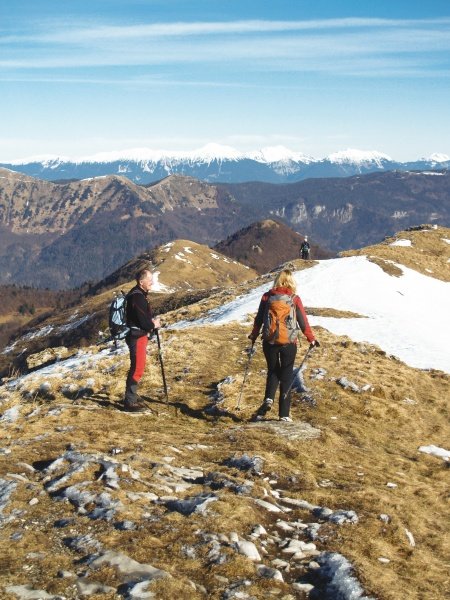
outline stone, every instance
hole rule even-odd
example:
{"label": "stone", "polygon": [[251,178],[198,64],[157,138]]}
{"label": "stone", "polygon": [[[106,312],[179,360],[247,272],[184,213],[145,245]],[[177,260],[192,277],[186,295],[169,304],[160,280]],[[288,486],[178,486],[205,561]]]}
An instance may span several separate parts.
{"label": "stone", "polygon": [[126,531],[135,530],[137,527],[135,523],[131,521],[127,520],[123,520],[125,521],[121,521],[114,524],[114,528],[120,531]]}
{"label": "stone", "polygon": [[309,502],[302,500],[291,498],[285,496],[285,497],[280,498],[280,502],[293,506],[307,510],[312,511],[316,509],[320,509],[321,507],[309,503]]}
{"label": "stone", "polygon": [[66,579],[75,578],[76,576],[73,572],[65,570],[59,570],[57,573],[57,577],[62,579]]}
{"label": "stone", "polygon": [[341,525],[344,523],[358,523],[359,519],[355,511],[349,510],[350,511],[340,509],[335,511],[329,516],[328,521],[329,521],[335,524]]}
{"label": "stone", "polygon": [[282,509],[275,505],[266,501],[259,499],[254,499],[254,502],[263,508],[264,508],[270,512],[277,513],[283,512],[282,511]]}
{"label": "stone", "polygon": [[146,600],[151,599],[156,597],[154,593],[147,590],[151,582],[147,580],[138,582],[131,582],[127,587],[127,594],[126,598],[130,600]]}
{"label": "stone", "polygon": [[341,377],[336,380],[336,384],[337,383],[346,390],[350,390],[356,393],[360,393],[360,387],[356,384],[345,377]]}
{"label": "stone", "polygon": [[241,470],[255,472],[253,473],[260,474],[262,471],[264,462],[263,459],[257,456],[252,457],[245,454],[240,457],[232,457],[224,461],[224,465],[232,468],[236,468]]}
{"label": "stone", "polygon": [[383,564],[387,564],[390,563],[390,559],[389,559],[385,557],[380,557],[379,556],[378,561]]}
{"label": "stone", "polygon": [[100,567],[106,564],[113,567],[117,567],[119,574],[129,579],[138,578],[145,578],[149,580],[165,578],[166,577],[172,577],[168,572],[158,569],[149,564],[140,563],[122,553],[113,551],[106,551],[91,562],[91,567],[95,569]]}
{"label": "stone", "polygon": [[258,575],[264,578],[268,579],[272,579],[276,581],[284,582],[283,576],[281,572],[277,569],[268,567],[263,564],[260,564],[256,567]]}
{"label": "stone", "polygon": [[277,520],[276,526],[281,529],[281,530],[286,532],[291,531],[295,531],[295,527],[284,521],[280,520],[278,522]]}
{"label": "stone", "polygon": [[50,364],[67,357],[69,354],[69,350],[63,346],[58,346],[60,347],[49,348],[37,353],[29,355],[26,359],[27,366],[28,370],[33,370],[42,365],[46,364]]}
{"label": "stone", "polygon": [[182,500],[170,500],[165,503],[166,507],[170,510],[179,512],[187,517],[193,513],[204,514],[207,506],[210,503],[218,500],[218,497],[214,494],[203,493],[203,494]]}
{"label": "stone", "polygon": [[79,578],[76,582],[77,592],[82,596],[90,596],[96,594],[105,594],[115,592],[116,588],[104,585],[98,582],[89,581],[87,578]]}
{"label": "stone", "polygon": [[0,421],[7,423],[14,423],[18,419],[20,415],[19,407],[20,406],[16,405],[5,411],[0,418]]}
{"label": "stone", "polygon": [[299,421],[300,422],[287,423],[276,421],[256,421],[258,422],[247,423],[246,428],[265,430],[279,437],[283,437],[291,441],[301,441],[315,439],[319,438],[321,435],[321,431],[307,423]]}
{"label": "stone", "polygon": [[415,541],[413,535],[409,530],[405,528],[405,533],[407,537],[409,544],[411,547],[415,547],[416,546]]}
{"label": "stone", "polygon": [[312,584],[296,582],[292,584],[293,588],[298,591],[309,594],[314,588]]}
{"label": "stone", "polygon": [[261,557],[254,543],[250,541],[244,540],[236,542],[235,546],[238,552],[251,560],[256,561],[261,561]]}
{"label": "stone", "polygon": [[278,558],[275,559],[271,561],[271,563],[275,567],[279,569],[283,569],[284,570],[289,568],[289,562],[286,561]]}
{"label": "stone", "polygon": [[255,537],[260,537],[263,535],[267,535],[267,531],[262,525],[258,524],[253,528],[252,533],[251,535]]}

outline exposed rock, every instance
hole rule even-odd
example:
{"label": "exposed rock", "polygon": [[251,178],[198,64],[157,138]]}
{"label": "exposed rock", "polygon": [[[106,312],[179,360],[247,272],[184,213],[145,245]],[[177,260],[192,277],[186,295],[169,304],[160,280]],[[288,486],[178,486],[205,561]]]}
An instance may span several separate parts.
{"label": "exposed rock", "polygon": [[0,418],[1,423],[2,422],[9,423],[14,423],[19,418],[20,414],[20,409],[18,405],[17,405],[8,409],[4,412]]}
{"label": "exposed rock", "polygon": [[108,551],[96,558],[91,563],[91,567],[95,569],[100,567],[106,564],[113,567],[117,567],[119,574],[129,580],[133,578],[144,578],[150,580],[171,577],[170,574],[165,571],[156,568],[151,565],[137,562],[126,555],[119,552],[112,551]]}
{"label": "exposed rock", "polygon": [[34,590],[31,585],[19,585],[15,586],[9,586],[5,588],[8,593],[16,595],[20,600],[63,600],[62,596],[50,594],[43,590]]}
{"label": "exposed rock", "polygon": [[261,557],[254,543],[250,541],[244,540],[240,540],[234,545],[239,553],[254,561],[260,561]]}
{"label": "exposed rock", "polygon": [[218,497],[214,494],[210,493],[203,493],[203,494],[182,500],[168,500],[165,504],[168,509],[179,512],[184,515],[188,516],[193,513],[205,514],[206,506],[211,502],[217,501]]}
{"label": "exposed rock", "polygon": [[281,572],[277,569],[268,567],[262,564],[256,566],[258,575],[264,578],[268,579],[272,579],[277,581],[284,582],[283,576]]}
{"label": "exposed rock", "polygon": [[361,391],[360,387],[356,384],[345,377],[344,376],[337,379],[336,382],[337,383],[346,390],[348,390],[352,391],[356,393],[360,393]]}
{"label": "exposed rock", "polygon": [[98,582],[94,582],[90,581],[86,578],[79,578],[76,582],[77,592],[82,596],[90,596],[96,594],[105,594],[117,591],[112,587],[104,585]]}
{"label": "exposed rock", "polygon": [[60,347],[49,348],[37,353],[27,356],[26,361],[27,367],[29,370],[33,370],[42,365],[52,363],[67,357],[70,353],[68,349],[63,346],[58,346]]}
{"label": "exposed rock", "polygon": [[263,459],[257,456],[251,457],[244,453],[241,457],[232,457],[226,460],[225,460],[223,464],[229,467],[252,472],[258,474],[262,472],[264,462]]}
{"label": "exposed rock", "polygon": [[307,423],[302,422],[286,423],[279,421],[259,421],[246,424],[246,428],[250,428],[265,429],[272,433],[285,438],[291,441],[316,439],[321,436],[321,431]]}
{"label": "exposed rock", "polygon": [[273,504],[268,502],[261,499],[254,499],[254,502],[263,508],[264,508],[270,512],[278,513],[283,511],[281,508]]}

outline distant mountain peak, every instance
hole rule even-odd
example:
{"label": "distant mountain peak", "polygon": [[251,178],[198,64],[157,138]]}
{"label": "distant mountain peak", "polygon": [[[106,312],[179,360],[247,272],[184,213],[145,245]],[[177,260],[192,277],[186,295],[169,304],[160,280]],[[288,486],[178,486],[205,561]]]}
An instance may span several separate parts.
{"label": "distant mountain peak", "polygon": [[270,164],[282,162],[287,162],[291,161],[296,162],[303,162],[307,164],[311,162],[315,162],[318,160],[301,152],[295,152],[284,146],[279,145],[277,146],[268,146],[254,153],[249,152],[246,157]]}
{"label": "distant mountain peak", "polygon": [[391,157],[383,153],[376,151],[368,151],[356,149],[346,149],[348,150],[341,151],[331,154],[327,157],[330,162],[343,164],[341,163],[363,164],[373,162],[379,164],[383,161],[394,161]]}
{"label": "distant mountain peak", "polygon": [[434,153],[424,160],[440,163],[450,161],[450,156],[442,153]]}

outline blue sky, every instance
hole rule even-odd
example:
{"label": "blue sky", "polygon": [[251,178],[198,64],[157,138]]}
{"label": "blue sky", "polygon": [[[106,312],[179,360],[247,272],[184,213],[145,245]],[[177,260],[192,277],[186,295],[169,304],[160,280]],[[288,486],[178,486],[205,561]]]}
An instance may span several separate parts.
{"label": "blue sky", "polygon": [[450,154],[450,0],[381,0],[377,1],[295,0],[204,0],[12,0],[0,2],[0,113],[2,118],[0,161],[44,154],[83,156],[100,152],[143,147],[170,150],[191,150],[212,142],[231,146],[244,151],[279,145],[317,157],[348,148],[382,151],[401,161],[437,153]]}

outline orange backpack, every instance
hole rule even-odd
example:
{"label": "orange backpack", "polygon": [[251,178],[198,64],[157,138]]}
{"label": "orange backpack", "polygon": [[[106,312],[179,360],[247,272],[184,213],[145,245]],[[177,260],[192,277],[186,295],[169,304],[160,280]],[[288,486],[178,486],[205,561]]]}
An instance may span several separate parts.
{"label": "orange backpack", "polygon": [[280,294],[270,294],[267,302],[263,320],[262,339],[272,344],[277,344],[281,345],[295,342],[298,332],[298,328],[296,316],[296,309],[294,301],[296,295]]}

